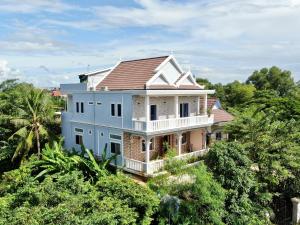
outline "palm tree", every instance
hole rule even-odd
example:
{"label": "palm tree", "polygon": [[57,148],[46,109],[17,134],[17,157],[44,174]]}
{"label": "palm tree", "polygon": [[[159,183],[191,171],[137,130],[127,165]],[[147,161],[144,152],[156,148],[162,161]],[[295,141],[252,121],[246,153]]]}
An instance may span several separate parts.
{"label": "palm tree", "polygon": [[13,139],[17,137],[19,142],[17,146],[12,161],[20,156],[23,161],[30,151],[34,146],[34,142],[35,142],[38,155],[40,159],[41,147],[41,136],[49,137],[48,133],[44,125],[46,123],[52,119],[54,114],[53,108],[51,104],[51,100],[49,95],[42,90],[32,88],[26,92],[24,99],[17,108],[19,116],[18,116],[10,121],[19,129],[9,138]]}

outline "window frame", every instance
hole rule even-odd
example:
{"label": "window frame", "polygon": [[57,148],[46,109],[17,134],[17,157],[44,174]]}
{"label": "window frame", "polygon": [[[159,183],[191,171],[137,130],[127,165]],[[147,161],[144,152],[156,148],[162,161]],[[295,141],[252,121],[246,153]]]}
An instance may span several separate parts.
{"label": "window frame", "polygon": [[116,112],[115,107],[115,103],[111,103],[110,112],[111,117],[116,117],[116,113],[115,110]]}
{"label": "window frame", "polygon": [[[120,103],[115,104],[117,105],[116,109],[117,107],[117,117],[122,117],[122,113],[123,115],[122,110],[122,104]],[[119,107],[120,107],[120,108],[119,109]]]}
{"label": "window frame", "polygon": [[[83,145],[83,135],[78,133],[75,133],[75,144],[80,146]],[[77,137],[81,137],[78,139],[78,144],[77,141]]]}
{"label": "window frame", "polygon": [[[110,153],[118,156],[121,155],[122,155],[121,148],[122,148],[122,144],[119,142],[114,141],[110,141]],[[121,146],[119,148],[119,153],[113,152],[112,151],[112,144]]]}

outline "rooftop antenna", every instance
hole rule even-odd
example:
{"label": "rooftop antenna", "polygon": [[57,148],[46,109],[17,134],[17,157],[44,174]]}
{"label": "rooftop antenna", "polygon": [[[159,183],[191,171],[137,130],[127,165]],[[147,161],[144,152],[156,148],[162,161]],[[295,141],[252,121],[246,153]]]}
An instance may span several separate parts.
{"label": "rooftop antenna", "polygon": [[87,67],[87,73],[89,73],[90,69],[90,64],[88,64]]}

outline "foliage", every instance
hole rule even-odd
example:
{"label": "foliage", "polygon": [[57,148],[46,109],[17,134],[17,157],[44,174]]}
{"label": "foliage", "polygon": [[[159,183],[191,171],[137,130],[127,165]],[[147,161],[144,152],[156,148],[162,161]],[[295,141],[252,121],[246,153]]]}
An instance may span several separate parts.
{"label": "foliage", "polygon": [[127,177],[122,174],[118,173],[117,175],[113,175],[106,177],[101,177],[97,183],[96,186],[99,192],[102,197],[114,197],[120,199],[128,205],[129,207],[134,209],[138,216],[137,218],[138,224],[150,224],[151,220],[152,220],[151,215],[154,213],[159,202],[155,195],[150,189],[142,187],[131,180]]}
{"label": "foliage", "polygon": [[264,68],[258,71],[254,71],[252,75],[247,79],[246,83],[250,83],[254,85],[258,90],[266,90],[270,89],[275,90],[278,94],[280,96],[285,96],[289,94],[293,89],[295,85],[290,71],[284,71],[280,69],[274,66],[270,68]]}
{"label": "foliage", "polygon": [[[225,214],[224,208],[225,192],[223,188],[213,179],[212,174],[208,172],[206,167],[202,162],[200,165],[179,176],[174,180],[164,175],[153,179],[149,184],[151,188],[157,192],[162,198],[160,206],[160,214],[157,219],[160,224],[167,224],[165,223],[174,224],[224,224],[222,221]],[[180,202],[178,211],[177,204],[168,205],[169,211],[164,211],[166,207],[165,201],[168,195],[173,197],[171,198],[178,198],[177,203]],[[178,212],[178,215],[169,215],[170,210],[174,213]],[[173,205],[176,209],[169,209]]]}
{"label": "foliage", "polygon": [[259,203],[266,200],[260,198],[269,196],[266,192],[266,194],[261,193],[252,167],[254,166],[252,161],[248,158],[247,153],[241,144],[234,142],[223,143],[219,142],[214,145],[207,154],[206,163],[214,174],[214,176],[227,191],[225,205],[227,215],[225,219],[226,224],[267,224],[267,222],[264,213],[268,212]]}

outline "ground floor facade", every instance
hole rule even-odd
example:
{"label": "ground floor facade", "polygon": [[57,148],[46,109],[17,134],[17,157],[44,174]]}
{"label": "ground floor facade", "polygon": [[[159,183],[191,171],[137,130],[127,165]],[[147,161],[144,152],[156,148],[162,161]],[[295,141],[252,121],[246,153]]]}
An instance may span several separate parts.
{"label": "ground floor facade", "polygon": [[130,172],[145,176],[152,175],[162,170],[166,160],[168,151],[173,151],[178,159],[185,159],[189,157],[198,157],[202,155],[207,151],[211,133],[211,127],[205,127],[181,130],[177,130],[172,132],[167,132],[149,135],[144,133],[138,133],[131,131],[108,127],[97,126],[89,124],[74,122],[70,122],[62,124],[62,133],[65,139],[65,149],[73,149],[80,151],[82,143],[87,148],[92,150],[96,156],[101,157],[104,150],[106,148],[108,157],[116,154],[117,156],[114,164],[119,167]]}

